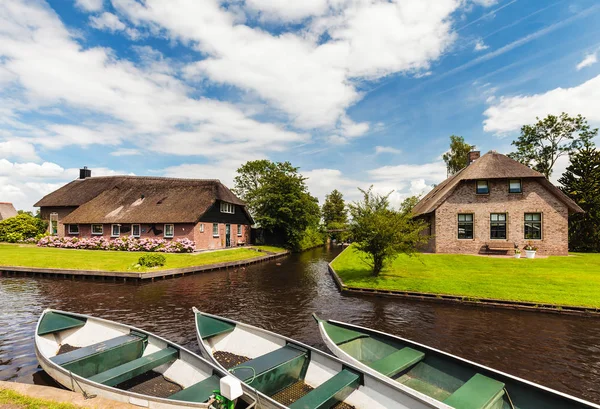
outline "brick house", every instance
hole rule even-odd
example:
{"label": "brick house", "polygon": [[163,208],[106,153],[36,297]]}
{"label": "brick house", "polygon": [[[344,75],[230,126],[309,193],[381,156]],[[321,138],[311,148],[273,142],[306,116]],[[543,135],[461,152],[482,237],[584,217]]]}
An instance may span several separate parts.
{"label": "brick house", "polygon": [[426,251],[438,253],[481,253],[495,251],[512,254],[514,247],[522,248],[530,242],[537,247],[540,254],[551,255],[568,255],[568,215],[584,211],[541,174],[504,155],[491,151],[481,157],[479,152],[469,152],[468,166],[439,184],[416,205],[413,211],[416,217],[426,220],[429,225],[429,232],[433,237],[426,247]]}
{"label": "brick house", "polygon": [[243,202],[218,180],[183,179],[155,177],[121,176],[91,177],[90,169],[81,169],[80,178],[47,195],[34,205],[40,208],[42,219],[49,222],[49,233],[63,237],[96,237],[115,238],[122,236],[175,239],[187,238],[195,242],[197,250],[226,248],[249,243],[251,226],[254,222]]}

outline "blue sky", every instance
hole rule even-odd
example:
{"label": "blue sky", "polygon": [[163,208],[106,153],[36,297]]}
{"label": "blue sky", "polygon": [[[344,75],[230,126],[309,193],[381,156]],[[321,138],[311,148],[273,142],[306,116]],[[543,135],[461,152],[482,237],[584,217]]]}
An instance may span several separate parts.
{"label": "blue sky", "polygon": [[[230,185],[237,167],[249,159],[267,158],[279,161],[289,160],[307,176],[310,189],[319,199],[336,187],[351,200],[357,198],[357,188],[372,185],[383,194],[393,190],[394,203],[411,194],[423,193],[446,177],[442,159],[450,134],[460,135],[483,151],[510,152],[510,142],[518,136],[520,126],[550,113],[584,114],[593,125],[600,125],[600,4],[593,0],[534,1],[524,0],[177,0],[10,0],[0,3],[0,201],[13,201],[18,208],[30,208],[39,198],[77,176],[77,168],[86,165],[97,175],[128,174],[220,179]],[[554,174],[560,176],[562,163]]]}

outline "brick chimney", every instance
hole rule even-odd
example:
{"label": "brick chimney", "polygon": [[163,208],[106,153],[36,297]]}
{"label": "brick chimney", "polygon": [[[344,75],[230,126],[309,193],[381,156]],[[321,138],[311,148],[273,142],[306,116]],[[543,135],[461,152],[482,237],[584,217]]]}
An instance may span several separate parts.
{"label": "brick chimney", "polygon": [[83,179],[91,177],[91,169],[88,169],[87,166],[85,166],[81,169],[80,170],[80,174],[79,179]]}
{"label": "brick chimney", "polygon": [[467,160],[467,166],[471,164],[480,157],[480,151],[472,151],[468,153]]}

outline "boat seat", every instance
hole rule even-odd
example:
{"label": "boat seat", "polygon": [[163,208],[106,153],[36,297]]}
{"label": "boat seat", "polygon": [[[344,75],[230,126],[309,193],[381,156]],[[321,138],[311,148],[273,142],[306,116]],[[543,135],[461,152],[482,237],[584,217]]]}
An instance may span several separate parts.
{"label": "boat seat", "polygon": [[322,384],[290,405],[289,409],[328,409],[339,402],[343,401],[355,390],[359,387],[362,376],[347,369],[344,369]]}
{"label": "boat seat", "polygon": [[444,401],[444,403],[457,409],[487,409],[492,407],[492,405],[500,400],[504,394],[504,383],[498,381],[480,374],[476,374]]}
{"label": "boat seat", "polygon": [[246,382],[251,379],[282,365],[294,360],[304,355],[307,356],[307,350],[289,344],[288,345],[243,363],[230,369],[230,372],[242,381]]}
{"label": "boat seat", "polygon": [[89,378],[90,381],[97,382],[109,386],[114,386],[131,379],[137,376],[145,373],[159,366],[177,359],[179,355],[179,350],[168,347],[151,354],[141,357],[98,374]]}
{"label": "boat seat", "polygon": [[426,356],[423,352],[407,347],[405,347],[395,352],[369,364],[371,368],[389,377],[392,377],[421,361]]}
{"label": "boat seat", "polygon": [[327,334],[336,345],[340,345],[360,338],[366,338],[370,337],[366,334],[362,333],[325,322],[322,322],[324,326],[325,330]]}
{"label": "boat seat", "polygon": [[220,376],[214,375],[206,379],[188,387],[170,396],[169,399],[190,402],[200,403],[205,402],[213,395],[215,390],[220,390]]}
{"label": "boat seat", "polygon": [[53,312],[47,312],[42,319],[38,328],[38,334],[39,336],[61,331],[68,329],[79,327],[85,325],[87,319],[82,319],[69,316]]}
{"label": "boat seat", "polygon": [[91,345],[84,347],[50,358],[51,361],[70,371],[83,377],[90,377],[140,357],[144,350],[147,337],[143,334],[132,333],[124,335]]}
{"label": "boat seat", "polygon": [[196,319],[199,331],[202,336],[202,339],[206,339],[218,335],[232,331],[235,329],[235,325],[230,323],[226,322],[210,317],[205,316],[201,314],[196,314]]}

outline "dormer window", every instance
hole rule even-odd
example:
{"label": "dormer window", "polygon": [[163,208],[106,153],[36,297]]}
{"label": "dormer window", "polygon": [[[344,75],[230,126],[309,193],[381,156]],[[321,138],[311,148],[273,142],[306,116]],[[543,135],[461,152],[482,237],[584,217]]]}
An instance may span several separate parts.
{"label": "dormer window", "polygon": [[225,213],[234,214],[235,212],[235,205],[231,203],[225,202],[221,202],[220,205],[220,209],[221,213]]}
{"label": "dormer window", "polygon": [[511,179],[513,180],[509,180],[509,193],[522,193],[522,189],[521,180],[519,179]]}
{"label": "dormer window", "polygon": [[489,194],[489,185],[487,180],[478,180],[476,183],[476,193],[479,194]]}

